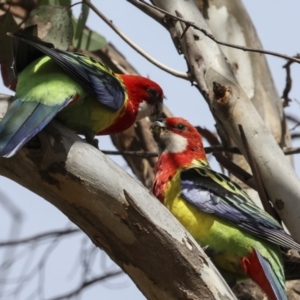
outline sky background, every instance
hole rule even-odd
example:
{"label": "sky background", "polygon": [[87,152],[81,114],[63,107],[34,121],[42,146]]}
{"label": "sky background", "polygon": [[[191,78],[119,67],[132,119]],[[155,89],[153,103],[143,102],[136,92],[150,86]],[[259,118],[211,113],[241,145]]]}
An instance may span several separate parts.
{"label": "sky background", "polygon": [[[23,273],[29,273],[33,270],[39,260],[46,261],[43,257],[47,247],[45,243],[40,245],[39,249],[35,250],[29,247],[19,247],[14,254],[11,249],[7,252],[0,248],[0,299],[50,299],[66,292],[77,286],[80,281],[81,274],[77,267],[79,258],[82,257],[82,251],[92,249],[89,240],[82,235],[77,235],[64,240],[50,255],[46,263],[46,270],[44,277],[36,276],[26,283],[17,278]],[[0,242],[10,239],[13,232],[15,238],[23,238],[47,231],[57,230],[70,227],[74,227],[68,219],[48,202],[4,177],[0,177],[0,198],[4,199],[0,204]],[[206,104],[196,89],[191,87],[190,83],[171,76],[154,66],[138,54],[130,47],[105,24],[91,12],[87,24],[92,29],[97,31],[113,44],[143,76],[148,76],[159,83],[163,88],[167,98],[166,104],[174,114],[190,120],[192,124],[203,126],[214,131],[214,122]],[[186,65],[183,57],[178,55],[167,32],[160,26],[126,1],[122,0],[107,0],[105,1],[93,1],[102,12],[136,43],[152,56],[166,65],[181,71],[186,71]],[[292,56],[300,51],[300,41],[298,35],[300,24],[299,12],[300,8],[300,1],[291,0],[285,1],[277,1],[267,0],[261,1],[245,0],[244,3],[255,26],[264,48]],[[145,299],[139,291],[127,276],[123,275],[87,289],[81,296],[81,300],[100,299]],[[295,100],[286,111],[295,116],[299,116],[299,102],[300,86],[298,82],[300,75],[300,65],[292,64],[292,74],[294,85],[289,97]],[[285,72],[282,68],[284,60],[268,56],[268,60],[277,89],[281,96],[285,83]],[[95,257],[91,254],[94,260],[94,274],[101,269],[105,271],[117,270],[117,266],[108,259],[105,254],[98,251]],[[15,264],[10,273],[6,272],[3,263],[9,255],[14,256]],[[40,278],[45,282],[44,296],[38,297],[33,294]],[[100,146],[104,150],[114,149],[108,137],[100,137]],[[20,293],[9,296],[5,294],[16,284],[23,284],[24,288]],[[12,208],[22,214],[22,220],[13,219],[11,214]],[[127,170],[125,162],[121,158],[111,157]],[[0,82],[0,92],[13,94],[8,90]],[[4,274],[11,279],[5,285],[3,294],[3,280]],[[78,15],[80,11],[80,6],[73,8],[73,12]],[[296,159],[296,168],[299,173],[299,161]],[[211,159],[213,167],[217,167],[216,163]]]}

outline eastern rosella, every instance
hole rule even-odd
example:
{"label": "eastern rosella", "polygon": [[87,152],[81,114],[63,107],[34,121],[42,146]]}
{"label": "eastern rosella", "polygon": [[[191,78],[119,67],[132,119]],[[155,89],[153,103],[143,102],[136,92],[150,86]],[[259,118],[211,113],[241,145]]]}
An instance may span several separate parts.
{"label": "eastern rosella", "polygon": [[259,285],[271,300],[282,300],[287,299],[285,292],[285,281],[281,251],[279,246],[300,250],[300,245],[289,236],[275,219],[254,204],[247,194],[235,183],[226,176],[212,170],[206,158],[201,136],[193,126],[185,120],[181,118],[172,117],[157,121],[152,125],[151,129],[160,151],[160,156],[156,168],[156,173],[153,188],[154,195],[162,202],[190,233],[201,246],[206,248],[207,252],[228,283],[233,284],[237,281],[249,277]]}
{"label": "eastern rosella", "polygon": [[163,92],[160,86],[148,78],[132,75],[117,74],[95,59],[82,54],[68,52],[55,49],[52,44],[43,42],[35,36],[36,27],[31,26],[10,35],[14,38],[13,52],[14,56],[14,70],[18,77],[18,81],[13,102],[0,124],[0,156],[8,157],[14,155],[18,149],[45,127],[54,117],[66,126],[79,134],[85,135],[88,142],[93,143],[95,135],[113,134],[126,130],[136,121],[147,116],[155,116],[162,111]]}

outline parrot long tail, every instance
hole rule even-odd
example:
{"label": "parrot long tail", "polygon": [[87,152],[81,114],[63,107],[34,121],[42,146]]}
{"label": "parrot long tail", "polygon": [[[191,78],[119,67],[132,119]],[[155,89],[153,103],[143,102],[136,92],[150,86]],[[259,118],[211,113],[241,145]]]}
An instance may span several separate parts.
{"label": "parrot long tail", "polygon": [[287,297],[285,293],[285,289],[284,284],[280,282],[272,268],[269,262],[255,249],[251,253],[247,258],[243,258],[242,263],[244,270],[249,277],[255,282],[259,285],[268,296],[270,300],[287,300]]}
{"label": "parrot long tail", "polygon": [[6,114],[0,124],[0,156],[9,157],[15,154],[23,145],[40,131],[51,121],[61,108],[68,104],[70,99],[68,99],[63,105],[49,106],[39,102],[27,101],[25,102],[20,99],[15,99],[10,106]]}

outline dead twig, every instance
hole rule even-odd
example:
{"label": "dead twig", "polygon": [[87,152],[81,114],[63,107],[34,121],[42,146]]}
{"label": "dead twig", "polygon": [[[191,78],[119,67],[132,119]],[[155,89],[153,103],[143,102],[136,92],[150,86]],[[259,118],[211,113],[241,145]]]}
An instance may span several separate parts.
{"label": "dead twig", "polygon": [[[121,155],[136,156],[146,158],[155,157],[159,156],[157,152],[134,151],[126,150],[122,151],[108,150],[102,150],[103,153],[107,155]],[[234,154],[240,154],[241,156],[241,151],[236,147],[223,147],[225,146],[218,144],[220,145],[210,146],[204,147],[206,154],[217,152],[226,152]],[[284,154],[287,155],[291,155],[300,153],[300,147],[294,147],[296,148],[289,147],[287,147],[283,149]]]}
{"label": "dead twig", "polygon": [[255,190],[257,190],[257,188],[252,175],[247,172],[229,159],[220,153],[218,152],[212,152],[213,155],[220,164],[236,177],[251,188]]}
{"label": "dead twig", "polygon": [[28,238],[15,240],[8,241],[4,242],[0,242],[0,247],[12,246],[17,245],[28,243],[36,242],[43,239],[47,238],[58,237],[65,235],[70,235],[72,234],[81,232],[81,230],[79,229],[69,229],[67,230],[57,231],[49,232],[33,236]]}
{"label": "dead twig", "polygon": [[289,93],[291,89],[292,85],[292,80],[290,72],[290,67],[293,62],[291,61],[289,61],[282,67],[286,69],[286,84],[283,93],[281,97],[284,101],[283,103],[283,107],[287,107],[292,100],[289,97]]}
{"label": "dead twig", "polygon": [[178,77],[187,80],[191,80],[189,74],[172,69],[164,65],[160,62],[156,60],[148,54],[137,45],[131,41],[128,37],[115,26],[111,20],[110,20],[103,14],[88,0],[84,0],[83,3],[84,3],[94,11],[97,15],[99,17],[111,28],[130,46],[141,55],[159,68],[176,77]]}
{"label": "dead twig", "polygon": [[[292,80],[290,68],[292,64],[294,61],[289,60],[289,61],[282,67],[286,69],[286,84],[282,95],[281,98],[284,99],[283,106],[284,107],[288,106],[290,101],[292,101],[289,97],[289,92],[291,91],[292,85]],[[295,55],[297,56],[293,56],[296,58],[300,58],[300,54]]]}
{"label": "dead twig", "polygon": [[[260,53],[277,57],[289,60],[293,62],[295,62],[300,63],[300,59],[297,58],[272,51],[252,48],[224,42],[222,41],[217,40],[213,35],[209,33],[204,29],[201,28],[197,26],[192,22],[188,21],[183,18],[179,16],[176,16],[162,9],[152,5],[148,3],[143,0],[138,0],[142,3],[160,12],[165,14],[167,16],[179,21],[183,22],[188,26],[192,27],[197,30],[201,32],[216,43],[220,45],[237,49],[250,52],[259,53]],[[137,7],[139,8],[147,14],[147,11],[144,11],[142,7]],[[131,3],[135,5],[135,1],[131,1]]]}
{"label": "dead twig", "polygon": [[59,296],[54,298],[48,299],[51,300],[56,300],[69,299],[74,296],[78,295],[80,293],[86,288],[100,281],[123,274],[123,271],[121,270],[117,270],[119,271],[110,272],[100,276],[93,278],[93,279],[82,282],[80,286],[73,291],[64,295]]}

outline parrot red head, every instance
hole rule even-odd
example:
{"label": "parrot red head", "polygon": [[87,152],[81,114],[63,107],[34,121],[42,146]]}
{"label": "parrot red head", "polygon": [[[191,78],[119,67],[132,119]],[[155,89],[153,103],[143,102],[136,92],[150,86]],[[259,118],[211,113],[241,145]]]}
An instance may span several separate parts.
{"label": "parrot red head", "polygon": [[153,121],[157,119],[162,111],[163,107],[163,93],[162,89],[158,84],[151,80],[147,78],[139,76],[133,75],[118,74],[126,91],[127,96],[127,100],[122,108],[123,110],[117,120],[113,125],[106,129],[101,132],[101,134],[110,134],[119,133],[121,127],[123,131],[127,129],[135,122],[143,118],[148,117]]}
{"label": "parrot red head", "polygon": [[161,87],[155,82],[147,78],[139,76],[131,75],[120,75],[121,78],[127,89],[128,97],[130,100],[128,105],[131,105],[132,112],[136,115],[136,121],[148,116],[153,117],[156,119],[162,111],[163,107],[163,92]]}
{"label": "parrot red head", "polygon": [[153,185],[153,193],[160,201],[164,200],[165,189],[167,184],[179,170],[190,166],[193,160],[206,160],[206,155],[203,146],[201,137],[197,130],[187,121],[185,119],[176,117],[169,117],[171,118],[160,119],[152,124],[151,129],[154,138],[158,145],[160,152],[160,156],[156,166],[156,173]]}
{"label": "parrot red head", "polygon": [[188,155],[192,159],[206,159],[201,136],[195,128],[186,120],[182,118],[174,117],[169,118],[161,119],[153,123],[151,127],[152,133],[154,138],[158,145],[161,154],[172,154],[176,155],[181,154]]}

